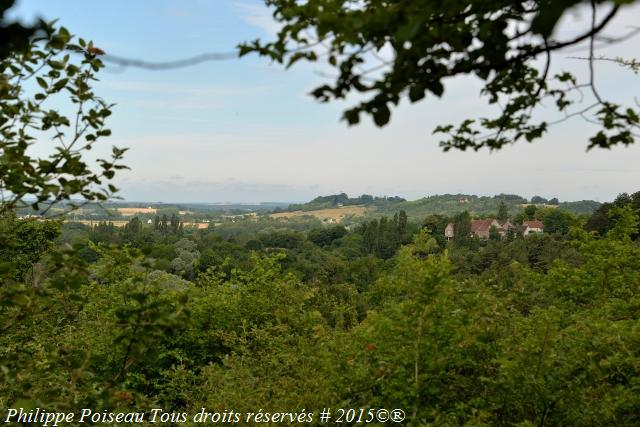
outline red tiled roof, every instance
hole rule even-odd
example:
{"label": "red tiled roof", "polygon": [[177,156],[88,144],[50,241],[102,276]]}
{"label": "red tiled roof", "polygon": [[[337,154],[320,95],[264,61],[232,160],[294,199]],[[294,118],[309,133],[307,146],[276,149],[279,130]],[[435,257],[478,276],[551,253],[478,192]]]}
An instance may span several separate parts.
{"label": "red tiled roof", "polygon": [[480,233],[485,233],[489,231],[492,225],[494,220],[492,219],[484,219],[482,220],[472,220],[471,223],[471,232],[475,234]]}
{"label": "red tiled roof", "polygon": [[538,220],[532,220],[530,221],[525,221],[524,220],[523,225],[530,227],[528,228],[534,228],[543,229],[544,227],[543,222]]}

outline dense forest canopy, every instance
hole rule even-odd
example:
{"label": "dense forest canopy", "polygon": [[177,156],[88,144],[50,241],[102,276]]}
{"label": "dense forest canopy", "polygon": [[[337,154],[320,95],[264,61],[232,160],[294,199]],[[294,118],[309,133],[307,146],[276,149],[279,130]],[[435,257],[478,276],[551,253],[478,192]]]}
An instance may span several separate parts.
{"label": "dense forest canopy", "polygon": [[[0,394],[7,403],[71,411],[83,406],[112,411],[148,411],[153,407],[194,414],[201,409],[251,411],[256,405],[274,412],[283,408],[303,408],[316,413],[325,406],[404,408],[412,424],[443,425],[509,425],[520,423],[559,425],[637,425],[638,393],[634,392],[639,358],[637,324],[640,247],[638,241],[638,193],[622,196],[585,219],[556,208],[529,210],[521,220],[543,218],[545,233],[526,236],[515,233],[481,239],[459,230],[453,240],[446,240],[444,229],[450,221],[462,227],[472,216],[429,215],[419,222],[409,221],[403,211],[353,226],[327,225],[308,217],[287,220],[246,218],[197,231],[172,221],[147,224],[134,217],[122,228],[106,221],[94,226],[5,216],[0,226],[3,241],[17,242],[0,250],[3,307],[0,361],[4,371]],[[74,401],[56,399],[60,395],[75,395]]]}

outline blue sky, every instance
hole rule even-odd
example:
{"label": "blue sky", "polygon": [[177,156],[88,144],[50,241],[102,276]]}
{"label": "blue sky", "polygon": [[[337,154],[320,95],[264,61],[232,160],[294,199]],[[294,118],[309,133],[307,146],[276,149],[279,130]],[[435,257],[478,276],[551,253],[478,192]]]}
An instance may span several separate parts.
{"label": "blue sky", "polygon": [[[192,67],[168,71],[152,71],[111,66],[103,72],[95,90],[105,99],[117,104],[110,122],[112,140],[102,142],[105,151],[113,144],[130,148],[125,161],[132,168],[117,179],[124,199],[173,202],[214,202],[297,201],[342,191],[352,194],[400,195],[411,199],[433,194],[452,193],[494,194],[508,192],[530,197],[536,194],[568,200],[588,199],[609,200],[622,191],[640,191],[640,146],[585,153],[586,141],[595,128],[578,119],[554,127],[544,141],[507,147],[499,152],[442,153],[430,131],[439,123],[452,123],[486,113],[487,105],[478,99],[479,83],[471,78],[453,81],[447,86],[444,100],[429,99],[416,105],[401,104],[388,128],[378,129],[368,122],[351,129],[338,119],[343,105],[318,104],[306,94],[323,80],[320,65],[305,65],[286,71],[262,58],[251,57],[238,60],[211,62]],[[13,15],[28,21],[37,16],[53,19],[113,55],[156,61],[172,60],[210,52],[231,52],[239,42],[272,35],[276,28],[261,0],[187,0],[121,1],[19,0]],[[603,62],[597,73],[604,90],[614,98],[628,103],[637,92],[640,77]],[[614,24],[620,34],[629,30],[625,26],[640,22],[640,8],[626,9]],[[614,47],[610,54],[631,57],[637,55],[640,37]],[[560,30],[567,34],[578,31],[585,15],[577,13],[567,18]],[[576,65],[564,56],[557,61],[557,67]]]}

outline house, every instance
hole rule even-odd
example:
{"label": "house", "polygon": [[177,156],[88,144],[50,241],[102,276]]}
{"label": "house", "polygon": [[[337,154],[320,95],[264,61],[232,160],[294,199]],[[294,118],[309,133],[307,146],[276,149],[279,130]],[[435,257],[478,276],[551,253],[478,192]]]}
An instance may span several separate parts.
{"label": "house", "polygon": [[522,232],[524,236],[526,236],[532,233],[542,233],[544,229],[544,226],[542,222],[538,220],[532,220],[530,221],[524,221],[522,225],[523,227]]}
{"label": "house", "polygon": [[448,223],[445,229],[444,233],[446,240],[450,240],[453,238],[454,234],[454,228],[453,223]]}
{"label": "house", "polygon": [[[497,220],[492,218],[480,220],[471,220],[471,233],[477,237],[485,239],[489,238],[491,228],[495,227],[501,235],[505,233],[504,232],[500,224]],[[499,232],[503,231],[503,233]]]}
{"label": "house", "polygon": [[500,226],[498,230],[498,231],[502,237],[505,237],[509,231],[510,230],[517,230],[517,229],[516,225],[512,224],[508,219],[503,221],[498,221]]}
{"label": "house", "polygon": [[[487,218],[489,219],[473,220],[471,222],[471,234],[482,239],[489,239],[492,227],[495,227],[500,236],[504,237],[508,232],[511,229],[515,228],[513,224],[508,220],[501,222],[493,218]],[[446,240],[451,240],[454,235],[454,223],[448,223],[445,229],[444,233]]]}

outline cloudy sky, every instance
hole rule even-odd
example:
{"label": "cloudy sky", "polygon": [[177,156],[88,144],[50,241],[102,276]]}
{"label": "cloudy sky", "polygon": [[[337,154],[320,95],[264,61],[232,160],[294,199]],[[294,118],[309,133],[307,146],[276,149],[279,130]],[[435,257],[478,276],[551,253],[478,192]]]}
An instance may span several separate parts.
{"label": "cloudy sky", "polygon": [[[344,104],[317,104],[307,93],[323,81],[321,65],[305,65],[286,71],[264,59],[253,57],[208,63],[170,71],[151,71],[110,66],[103,72],[95,90],[105,99],[116,104],[110,124],[114,136],[102,143],[106,150],[111,144],[129,148],[125,162],[132,168],[116,180],[126,201],[209,202],[304,201],[321,194],[344,192],[351,194],[398,195],[411,199],[429,195],[447,193],[543,195],[568,200],[593,199],[606,202],[621,192],[640,191],[640,146],[586,152],[587,140],[597,128],[577,118],[553,127],[544,139],[533,144],[520,143],[496,152],[442,152],[432,131],[436,125],[493,113],[479,97],[480,84],[471,78],[448,81],[442,101],[431,97],[411,106],[406,102],[393,112],[391,125],[379,130],[368,119],[354,128],[339,120]],[[28,22],[37,16],[53,19],[113,55],[156,61],[172,60],[210,52],[230,52],[240,41],[269,37],[277,28],[260,0],[202,0],[106,1],[20,0],[13,14]],[[600,62],[597,76],[601,91],[612,99],[633,106],[634,96],[639,97],[640,77],[613,64]],[[610,27],[606,35],[622,35],[640,20],[640,7],[626,8]],[[559,35],[568,37],[584,28],[589,16],[579,9],[563,20]],[[638,57],[640,36],[606,49],[608,56]],[[554,69],[585,67],[565,53],[554,59]]]}

